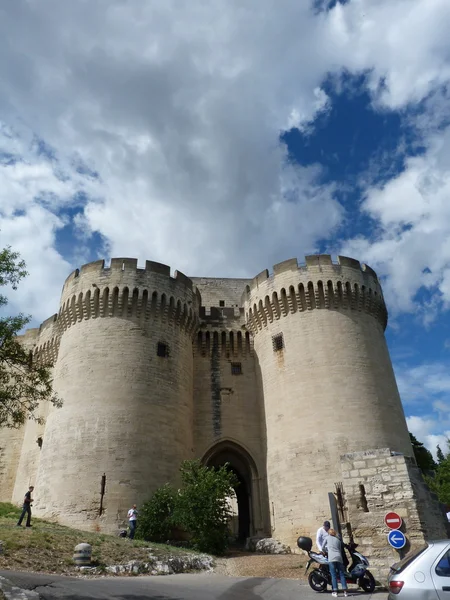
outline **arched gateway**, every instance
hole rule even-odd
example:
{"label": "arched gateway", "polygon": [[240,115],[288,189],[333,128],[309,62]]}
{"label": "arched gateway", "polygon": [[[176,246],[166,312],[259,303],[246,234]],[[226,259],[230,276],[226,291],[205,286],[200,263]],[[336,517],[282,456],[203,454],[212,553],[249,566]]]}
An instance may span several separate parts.
{"label": "arched gateway", "polygon": [[230,468],[238,478],[239,484],[235,490],[238,508],[238,540],[243,543],[247,538],[261,532],[261,500],[260,479],[255,462],[247,450],[238,444],[230,440],[224,440],[211,447],[205,454],[201,462],[209,467],[219,467],[228,463]]}

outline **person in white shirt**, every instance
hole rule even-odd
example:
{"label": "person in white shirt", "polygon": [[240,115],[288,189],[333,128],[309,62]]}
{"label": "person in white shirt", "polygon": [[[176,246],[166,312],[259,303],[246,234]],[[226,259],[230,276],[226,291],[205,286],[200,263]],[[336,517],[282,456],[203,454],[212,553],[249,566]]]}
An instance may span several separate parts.
{"label": "person in white shirt", "polygon": [[327,536],[331,526],[329,521],[324,521],[323,526],[318,529],[316,537],[316,544],[318,548],[319,552],[321,552],[323,547],[324,542]]}
{"label": "person in white shirt", "polygon": [[135,531],[136,533],[137,521],[137,517],[138,513],[136,505],[132,505],[134,506],[129,510],[127,515],[129,522],[129,526],[130,532],[129,537],[130,539],[134,539]]}

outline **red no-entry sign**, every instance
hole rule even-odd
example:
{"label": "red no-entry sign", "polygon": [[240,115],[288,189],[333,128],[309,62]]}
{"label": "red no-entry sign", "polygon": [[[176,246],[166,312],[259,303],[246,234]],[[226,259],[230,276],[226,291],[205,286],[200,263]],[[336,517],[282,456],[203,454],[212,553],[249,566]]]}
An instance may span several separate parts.
{"label": "red no-entry sign", "polygon": [[402,524],[402,519],[397,513],[393,512],[388,512],[390,513],[387,513],[384,519],[385,523],[387,527],[393,530],[396,530],[400,528]]}

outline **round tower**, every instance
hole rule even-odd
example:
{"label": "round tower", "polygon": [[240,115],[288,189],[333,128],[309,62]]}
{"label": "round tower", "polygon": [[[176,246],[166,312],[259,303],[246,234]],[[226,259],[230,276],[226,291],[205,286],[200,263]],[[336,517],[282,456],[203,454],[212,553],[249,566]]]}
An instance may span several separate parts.
{"label": "round tower", "polygon": [[192,341],[198,322],[199,296],[190,279],[178,271],[172,279],[169,266],[147,261],[144,269],[137,268],[137,259],[115,258],[107,269],[102,260],[85,265],[71,274],[64,284],[59,314],[60,344],[54,372],[54,388],[64,402],[63,407],[50,412],[46,425],[36,486],[36,514],[59,519],[61,523],[111,532],[124,524],[128,507],[146,501],[154,490],[167,482],[177,483],[180,462],[193,456],[193,358]]}
{"label": "round tower", "polygon": [[335,491],[335,483],[342,480],[340,456],[352,452],[385,447],[412,456],[408,431],[384,334],[387,323],[387,313],[380,285],[374,270],[350,258],[338,257],[338,264],[333,264],[329,255],[306,256],[306,266],[298,266],[296,258],[275,265],[271,277],[266,270],[253,279],[243,295],[247,324],[254,336],[254,346],[261,372],[267,432],[267,472],[273,536],[292,545],[299,534],[311,535],[322,519],[331,517],[327,493]]}

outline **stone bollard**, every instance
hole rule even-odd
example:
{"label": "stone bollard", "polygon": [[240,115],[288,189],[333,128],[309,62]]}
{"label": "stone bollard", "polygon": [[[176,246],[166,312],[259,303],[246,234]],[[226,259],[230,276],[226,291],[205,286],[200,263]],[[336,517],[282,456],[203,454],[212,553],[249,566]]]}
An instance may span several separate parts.
{"label": "stone bollard", "polygon": [[90,566],[91,564],[92,546],[86,543],[81,543],[76,546],[74,550],[73,561],[78,566]]}

